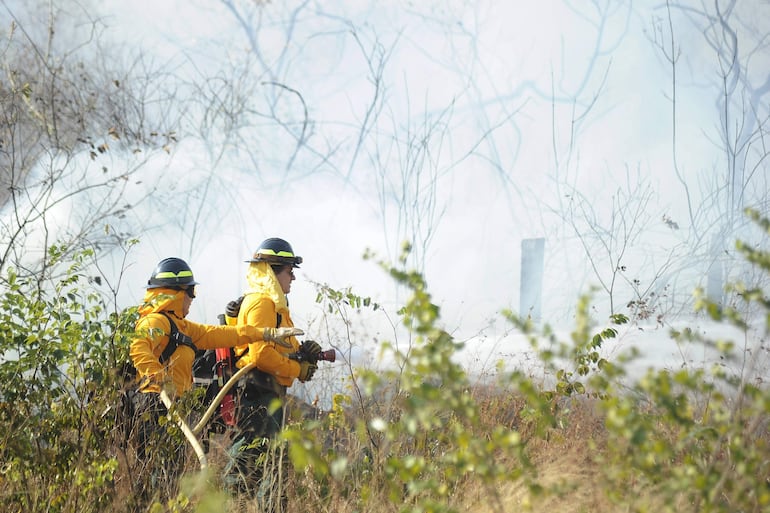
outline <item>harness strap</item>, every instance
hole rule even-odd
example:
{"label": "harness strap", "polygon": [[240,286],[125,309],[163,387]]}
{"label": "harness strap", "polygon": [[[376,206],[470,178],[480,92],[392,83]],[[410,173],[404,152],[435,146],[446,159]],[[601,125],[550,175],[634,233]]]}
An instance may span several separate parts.
{"label": "harness strap", "polygon": [[178,329],[176,325],[169,315],[164,312],[157,312],[166,317],[170,324],[170,332],[168,336],[168,342],[159,358],[159,362],[164,365],[170,358],[179,346],[182,345],[189,347],[197,352],[197,348],[190,337],[178,331]]}

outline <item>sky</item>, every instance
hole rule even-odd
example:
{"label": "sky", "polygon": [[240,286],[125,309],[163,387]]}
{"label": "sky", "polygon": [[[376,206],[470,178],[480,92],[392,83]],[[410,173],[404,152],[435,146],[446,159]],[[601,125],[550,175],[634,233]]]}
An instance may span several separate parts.
{"label": "sky", "polygon": [[[152,232],[154,213],[136,213],[149,228],[129,254],[121,301],[136,302],[155,263],[168,255],[188,260],[202,286],[190,317],[210,323],[244,287],[247,258],[265,237],[284,237],[305,260],[290,296],[293,319],[313,336],[343,345],[326,327],[313,282],[373,297],[386,311],[362,313],[356,331],[365,353],[389,337],[409,343],[391,324],[405,296],[373,261],[361,257],[368,250],[393,263],[403,240],[416,237],[411,264],[423,271],[448,331],[468,344],[477,361],[490,362],[488,355],[525,354],[527,345],[498,314],[503,309],[518,311],[522,239],[546,238],[542,312],[546,320],[568,334],[578,296],[601,284],[596,273],[609,280],[614,266],[627,268],[626,281],[617,273],[617,306],[634,299],[633,279],[664,297],[657,308],[672,323],[688,317],[677,305],[690,299],[693,287],[704,283],[705,269],[682,264],[679,275],[656,281],[657,274],[692,234],[686,232],[688,209],[678,171],[696,196],[725,163],[718,141],[718,64],[714,51],[682,11],[673,13],[679,53],[677,82],[662,49],[668,17],[660,2],[481,1],[477,2],[268,2],[260,9],[252,2],[225,2],[137,0],[99,4],[108,35],[130,52],[144,52],[193,81],[208,76],[239,84],[250,113],[235,118],[230,138],[215,130],[204,140],[185,140],[144,167],[145,176],[170,178],[168,207],[187,221]],[[603,258],[605,243],[620,251],[624,229],[633,240],[619,262]],[[293,144],[303,125],[303,107],[308,110],[307,142],[292,160]],[[597,323],[607,324],[608,301],[601,289],[595,297]],[[655,320],[643,320],[636,331],[661,335]],[[654,349],[675,361],[681,357],[681,348]],[[270,100],[283,127],[266,117]],[[760,55],[754,58],[761,70],[768,60]],[[665,219],[673,220],[684,229],[674,230]],[[217,79],[204,81],[214,89]]]}

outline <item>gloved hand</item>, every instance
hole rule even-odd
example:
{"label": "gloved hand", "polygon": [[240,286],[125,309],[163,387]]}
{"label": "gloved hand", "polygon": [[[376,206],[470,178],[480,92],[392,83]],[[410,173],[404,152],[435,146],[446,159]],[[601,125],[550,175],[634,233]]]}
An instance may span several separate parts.
{"label": "gloved hand", "polygon": [[288,337],[304,335],[304,331],[298,328],[290,327],[291,328],[284,327],[279,328],[264,328],[263,335],[263,340],[269,342],[273,342],[286,348],[292,349],[293,347],[290,342],[286,340]]}
{"label": "gloved hand", "polygon": [[317,365],[308,361],[299,361],[300,368],[300,372],[298,378],[301,382],[306,382],[311,380],[314,374],[317,369]]}
{"label": "gloved hand", "polygon": [[225,309],[225,316],[237,318],[239,314],[240,309],[244,296],[238,297],[238,299],[228,302]]}
{"label": "gloved hand", "polygon": [[306,340],[301,343],[299,350],[304,355],[306,359],[315,362],[317,361],[322,351],[321,345],[312,340]]}

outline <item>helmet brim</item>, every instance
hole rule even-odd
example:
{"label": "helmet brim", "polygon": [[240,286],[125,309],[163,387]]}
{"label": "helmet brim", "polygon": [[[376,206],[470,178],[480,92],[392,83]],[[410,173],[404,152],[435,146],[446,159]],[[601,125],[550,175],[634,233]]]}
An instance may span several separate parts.
{"label": "helmet brim", "polygon": [[279,257],[267,255],[268,256],[262,256],[244,261],[246,263],[251,263],[266,262],[270,265],[289,265],[295,268],[299,268],[303,261],[302,257]]}
{"label": "helmet brim", "polygon": [[183,284],[149,284],[145,286],[145,289],[164,288],[175,290],[185,290],[180,287],[187,287],[196,286],[201,283],[193,280],[192,282]]}

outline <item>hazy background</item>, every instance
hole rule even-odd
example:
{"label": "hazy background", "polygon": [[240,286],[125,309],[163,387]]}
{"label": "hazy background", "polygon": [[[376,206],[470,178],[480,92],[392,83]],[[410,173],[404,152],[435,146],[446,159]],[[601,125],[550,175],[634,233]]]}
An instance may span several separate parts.
{"label": "hazy background", "polygon": [[[593,289],[596,321],[604,325],[612,312],[631,316],[633,333],[655,333],[652,357],[675,362],[689,359],[663,335],[680,322],[702,322],[692,316],[692,291],[700,285],[725,305],[736,300],[721,291],[727,280],[756,280],[732,250],[736,236],[760,244],[760,233],[746,222],[741,209],[749,206],[768,213],[768,177],[765,139],[770,91],[770,52],[767,47],[768,2],[547,1],[466,1],[290,2],[137,0],[99,3],[52,2],[62,13],[71,41],[82,41],[78,62],[86,62],[101,48],[119,49],[108,63],[115,69],[138,69],[138,63],[160,71],[145,93],[170,109],[163,111],[146,101],[148,119],[174,118],[175,139],[154,154],[114,150],[93,158],[81,152],[66,164],[74,168],[101,165],[132,170],[122,195],[129,207],[109,225],[139,239],[138,245],[100,257],[101,270],[119,284],[116,300],[122,306],[138,303],[154,263],[169,255],[188,260],[201,284],[191,318],[210,323],[244,287],[245,261],[265,237],[284,237],[305,260],[289,295],[294,322],[324,343],[342,344],[323,320],[314,282],[372,297],[390,316],[368,311],[356,319],[356,355],[372,351],[381,340],[400,337],[391,324],[405,295],[363,253],[368,249],[387,262],[396,262],[403,240],[414,246],[407,265],[423,272],[449,332],[469,343],[469,361],[488,367],[497,355],[521,354],[528,347],[498,315],[505,308],[528,315],[520,303],[521,240],[544,237],[541,320],[568,331],[578,296]],[[92,199],[61,203],[55,217],[65,231],[94,209]],[[28,28],[39,26],[44,13],[6,0],[2,14]],[[91,46],[95,26],[101,46]]]}

